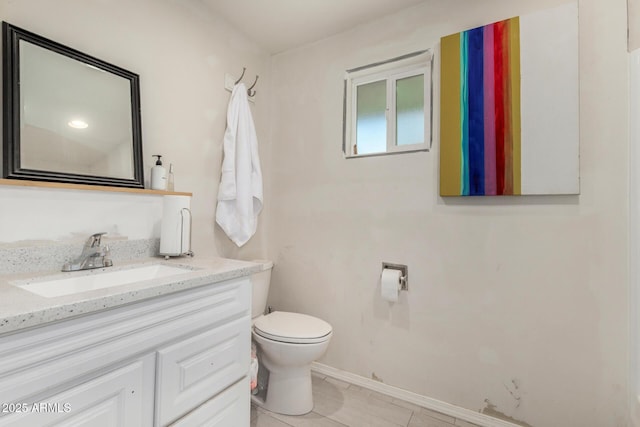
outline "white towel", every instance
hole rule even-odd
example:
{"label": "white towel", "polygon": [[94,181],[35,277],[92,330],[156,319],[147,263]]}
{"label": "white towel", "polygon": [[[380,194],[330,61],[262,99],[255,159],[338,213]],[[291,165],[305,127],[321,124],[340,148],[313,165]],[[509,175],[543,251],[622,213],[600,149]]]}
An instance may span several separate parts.
{"label": "white towel", "polygon": [[244,84],[240,83],[235,86],[232,92],[227,115],[227,126],[224,137],[224,156],[216,215],[216,221],[234,243],[239,247],[245,244],[256,232],[258,216],[262,209],[263,201],[263,192],[262,177],[255,129],[248,102],[247,90]]}

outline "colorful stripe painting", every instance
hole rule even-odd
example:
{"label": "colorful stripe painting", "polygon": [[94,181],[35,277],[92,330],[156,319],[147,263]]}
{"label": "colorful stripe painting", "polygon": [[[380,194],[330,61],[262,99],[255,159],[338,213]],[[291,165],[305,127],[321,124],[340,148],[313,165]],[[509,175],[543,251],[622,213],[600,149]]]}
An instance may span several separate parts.
{"label": "colorful stripe painting", "polygon": [[520,160],[521,151],[520,80],[520,22],[517,17],[441,38],[441,128],[440,195],[445,196],[510,195],[516,195],[521,193]]}
{"label": "colorful stripe painting", "polygon": [[580,194],[579,165],[579,51],[578,2],[571,2],[441,38],[440,112],[440,196],[558,195]]}

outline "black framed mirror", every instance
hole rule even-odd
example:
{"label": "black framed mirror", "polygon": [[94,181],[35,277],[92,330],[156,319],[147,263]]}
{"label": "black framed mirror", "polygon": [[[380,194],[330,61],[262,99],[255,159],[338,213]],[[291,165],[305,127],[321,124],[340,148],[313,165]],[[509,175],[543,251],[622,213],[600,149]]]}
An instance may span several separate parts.
{"label": "black framed mirror", "polygon": [[3,163],[3,178],[140,188],[144,188],[140,109],[139,75],[7,23],[3,21]]}

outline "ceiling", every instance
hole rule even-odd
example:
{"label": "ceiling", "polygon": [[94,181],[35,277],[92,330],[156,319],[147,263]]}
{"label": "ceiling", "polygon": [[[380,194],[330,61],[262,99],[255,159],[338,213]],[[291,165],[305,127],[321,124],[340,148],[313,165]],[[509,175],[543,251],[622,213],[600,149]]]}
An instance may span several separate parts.
{"label": "ceiling", "polygon": [[420,3],[425,0],[227,0],[203,0],[205,4],[236,27],[269,52],[273,54],[292,49],[350,29],[356,26]]}

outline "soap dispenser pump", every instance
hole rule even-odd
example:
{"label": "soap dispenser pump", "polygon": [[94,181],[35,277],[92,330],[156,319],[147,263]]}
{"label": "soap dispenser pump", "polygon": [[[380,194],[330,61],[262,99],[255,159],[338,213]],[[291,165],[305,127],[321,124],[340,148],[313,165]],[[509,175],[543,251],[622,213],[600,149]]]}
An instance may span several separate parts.
{"label": "soap dispenser pump", "polygon": [[156,190],[166,190],[167,184],[166,169],[162,166],[161,155],[153,155],[153,157],[158,157],[154,167],[151,168],[151,189]]}

